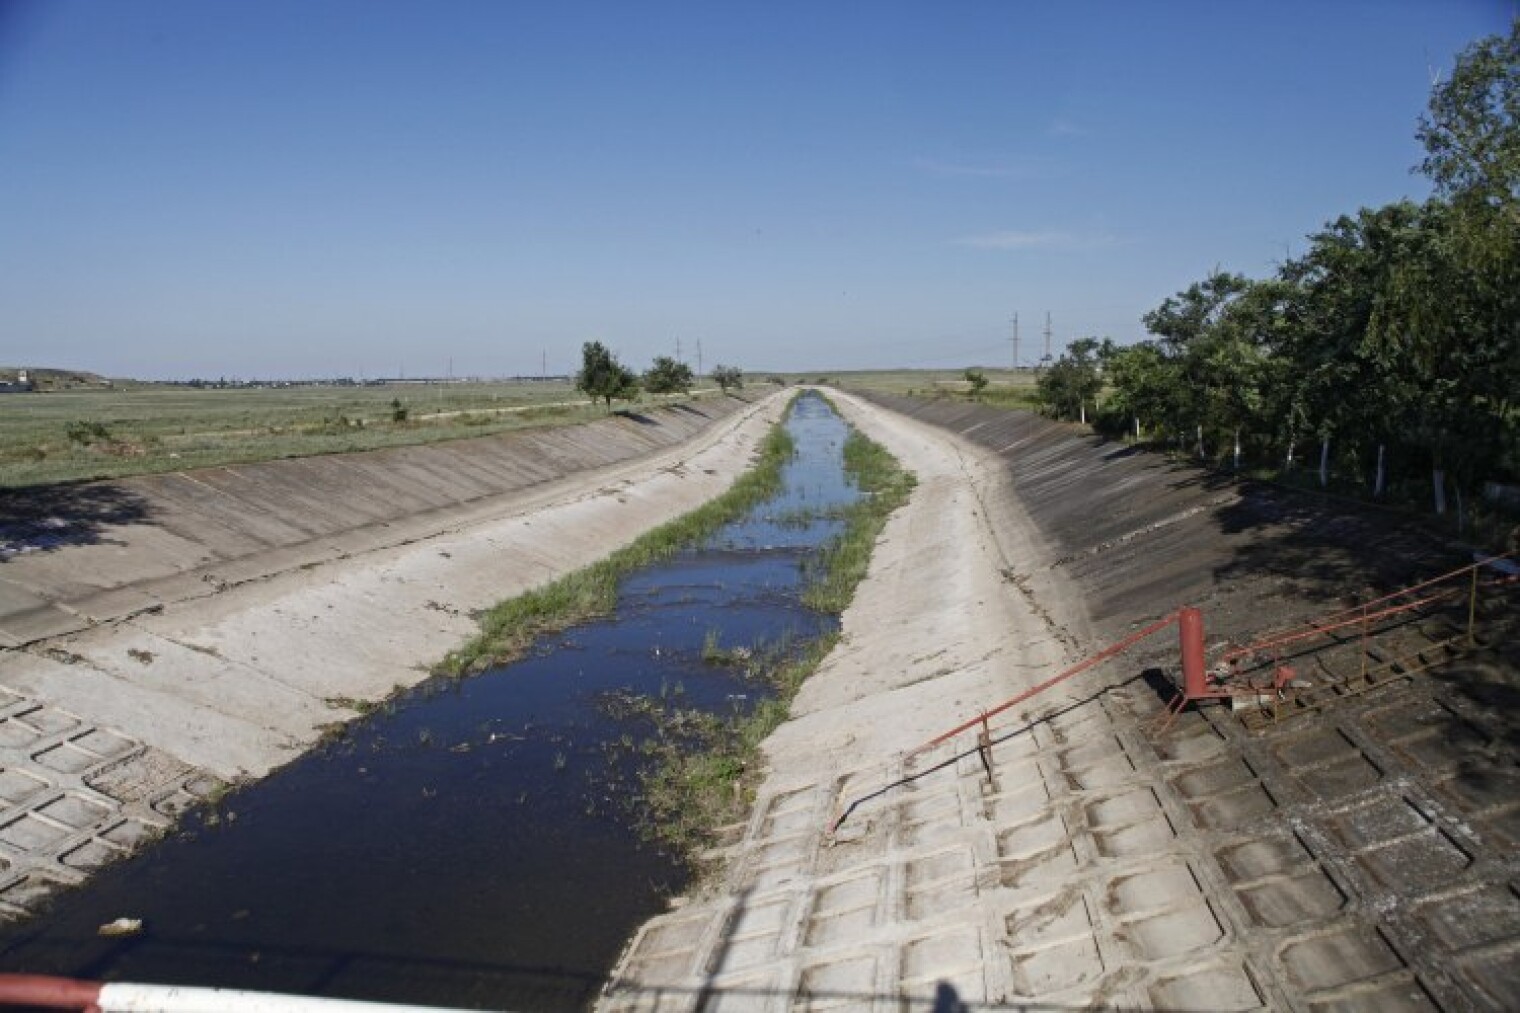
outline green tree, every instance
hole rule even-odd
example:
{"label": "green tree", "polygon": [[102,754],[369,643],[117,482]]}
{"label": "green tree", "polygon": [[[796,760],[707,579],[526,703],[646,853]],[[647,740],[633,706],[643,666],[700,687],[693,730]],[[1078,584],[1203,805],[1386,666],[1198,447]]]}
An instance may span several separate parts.
{"label": "green tree", "polygon": [[988,379],[982,370],[974,368],[967,368],[963,374],[964,380],[970,385],[970,393],[973,398],[979,397],[988,384]]}
{"label": "green tree", "polygon": [[1160,350],[1169,361],[1176,380],[1165,414],[1175,435],[1193,438],[1196,454],[1206,456],[1208,435],[1226,431],[1234,436],[1245,423],[1239,408],[1250,399],[1247,392],[1252,380],[1252,362],[1231,307],[1250,289],[1251,282],[1241,275],[1218,271],[1165,301],[1142,318],[1147,330],[1158,337]]}
{"label": "green tree", "polygon": [[1085,419],[1086,405],[1095,400],[1103,385],[1099,352],[1103,345],[1095,338],[1082,338],[1070,342],[1066,352],[1037,380],[1037,395],[1047,413],[1057,418],[1072,420]]}
{"label": "green tree", "polygon": [[621,365],[613,354],[599,341],[583,343],[583,365],[576,378],[576,388],[594,400],[604,400],[609,411],[614,399],[633,400],[639,392],[638,379],[632,371]]}
{"label": "green tree", "polygon": [[722,365],[715,365],[710,375],[714,382],[719,385],[721,390],[725,393],[731,388],[743,389],[743,373],[738,367]]}
{"label": "green tree", "polygon": [[1438,193],[1447,198],[1514,207],[1520,200],[1520,17],[1512,19],[1509,34],[1489,36],[1467,47],[1459,56],[1450,77],[1434,88],[1427,113],[1421,117],[1417,134],[1427,153],[1420,168],[1436,185]]}
{"label": "green tree", "polygon": [[1421,207],[1392,259],[1368,324],[1365,348],[1378,362],[1403,377],[1414,395],[1411,406],[1413,442],[1429,455],[1435,510],[1444,514],[1447,482],[1452,481],[1460,501],[1500,459],[1504,445],[1514,446],[1516,385],[1520,380],[1520,345],[1514,313],[1520,308],[1515,252],[1499,249],[1509,228],[1511,247],[1515,238],[1507,217],[1483,206],[1430,202]]}
{"label": "green tree", "polygon": [[1414,379],[1405,356],[1380,354],[1369,341],[1369,330],[1383,309],[1391,280],[1400,263],[1412,256],[1412,245],[1422,230],[1420,206],[1406,201],[1339,217],[1311,237],[1308,252],[1281,267],[1278,283],[1289,293],[1284,300],[1283,321],[1272,336],[1276,388],[1272,397],[1290,465],[1300,439],[1318,438],[1320,482],[1328,482],[1331,459],[1374,467],[1373,493],[1382,495],[1389,461],[1407,464],[1416,403]]}
{"label": "green tree", "polygon": [[1182,420],[1177,416],[1175,390],[1180,381],[1180,373],[1176,362],[1168,358],[1156,341],[1145,341],[1129,346],[1112,348],[1104,363],[1105,377],[1111,389],[1099,418],[1103,428],[1111,432],[1133,432],[1137,439],[1149,434],[1164,437],[1180,432]]}
{"label": "green tree", "polygon": [[667,356],[658,356],[648,371],[644,374],[643,385],[644,389],[655,394],[686,393],[691,389],[694,377],[690,366]]}
{"label": "green tree", "polygon": [[1381,349],[1410,355],[1435,395],[1424,418],[1433,461],[1432,478],[1437,511],[1444,511],[1443,482],[1446,465],[1452,466],[1460,513],[1463,488],[1476,484],[1479,470],[1520,472],[1520,319],[1520,19],[1512,18],[1509,33],[1479,40],[1461,53],[1449,78],[1435,88],[1417,134],[1427,152],[1420,168],[1432,179],[1443,204],[1433,200],[1426,208],[1428,234],[1419,258],[1405,261],[1393,275],[1382,313],[1373,325],[1371,339]]}
{"label": "green tree", "polygon": [[[1435,183],[1436,197],[1422,204],[1404,201],[1339,216],[1310,238],[1308,251],[1262,282],[1219,271],[1167,300],[1143,319],[1155,339],[1103,355],[1110,394],[1102,421],[1109,429],[1146,426],[1195,441],[1201,457],[1207,444],[1232,438],[1238,462],[1242,443],[1282,452],[1290,468],[1301,441],[1318,440],[1323,481],[1333,454],[1342,474],[1370,475],[1373,495],[1382,495],[1388,477],[1415,479],[1428,467],[1436,512],[1445,512],[1447,490],[1455,491],[1460,525],[1464,501],[1484,478],[1520,476],[1520,18],[1506,35],[1481,40],[1463,52],[1450,79],[1435,88],[1418,130],[1427,154],[1420,167]],[[1053,389],[1046,403],[1060,402]]]}

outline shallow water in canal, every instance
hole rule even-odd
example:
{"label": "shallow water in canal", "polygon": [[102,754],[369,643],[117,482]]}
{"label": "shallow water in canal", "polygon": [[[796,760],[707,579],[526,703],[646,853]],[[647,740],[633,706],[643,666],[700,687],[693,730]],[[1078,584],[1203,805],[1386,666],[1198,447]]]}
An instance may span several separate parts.
{"label": "shallow water in canal", "polygon": [[[628,793],[636,781],[638,751],[607,746],[649,731],[598,706],[608,693],[679,694],[683,705],[723,712],[748,709],[767,688],[701,658],[709,634],[725,646],[807,641],[831,629],[834,620],[801,607],[802,567],[839,528],[826,514],[857,497],[841,466],[846,427],[821,398],[805,394],[786,421],[797,445],[780,494],[698,547],[625,580],[615,615],[545,639],[526,659],[463,681],[432,680],[350,727],[346,735],[224,800],[214,813],[192,816],[178,832],[59,899],[44,916],[0,930],[0,968],[99,979],[218,986],[497,1009],[579,1009],[591,1002],[631,932],[686,884],[686,873],[674,858],[638,837]],[[96,928],[118,917],[142,918],[146,929],[136,937],[102,938]]]}

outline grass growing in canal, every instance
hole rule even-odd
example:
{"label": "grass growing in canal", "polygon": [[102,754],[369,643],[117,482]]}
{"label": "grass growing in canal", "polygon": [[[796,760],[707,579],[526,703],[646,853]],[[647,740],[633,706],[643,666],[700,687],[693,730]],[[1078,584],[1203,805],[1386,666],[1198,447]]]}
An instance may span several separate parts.
{"label": "grass growing in canal", "polygon": [[[751,652],[751,657],[766,659],[760,670],[774,688],[774,695],[761,701],[749,714],[725,719],[707,714],[704,721],[668,708],[653,715],[659,732],[650,749],[656,761],[642,777],[646,832],[692,857],[709,844],[720,829],[745,817],[762,774],[759,761],[761,742],[788,717],[795,694],[838,643],[838,634],[828,634],[797,651]],[[917,481],[882,447],[853,429],[844,446],[845,467],[864,495],[845,511],[845,530],[824,549],[815,578],[803,593],[804,604],[821,611],[843,612],[867,570],[872,550],[888,516],[906,501]]]}
{"label": "grass growing in canal", "polygon": [[[637,748],[649,761],[641,778],[644,826],[646,833],[693,858],[722,828],[745,817],[760,779],[760,743],[787,718],[794,695],[839,641],[834,633],[800,646],[789,642],[725,648],[713,631],[704,644],[703,657],[709,664],[737,664],[771,684],[774,692],[747,713],[712,714],[681,705],[680,694],[651,694],[619,701],[620,713],[641,715],[652,722],[656,733]],[[491,608],[481,619],[481,633],[438,665],[442,672],[461,676],[519,656],[539,637],[613,610],[619,581],[630,573],[696,543],[780,491],[783,465],[794,453],[793,440],[782,424],[775,426],[763,442],[758,463],[721,496],[689,514],[656,529],[598,563]],[[885,449],[852,429],[844,448],[844,466],[864,495],[844,511],[845,530],[824,549],[804,593],[804,604],[821,611],[843,612],[865,574],[871,552],[888,516],[907,499],[916,482]]]}
{"label": "grass growing in canal", "polygon": [[668,702],[644,696],[638,707],[654,724],[657,733],[643,743],[642,752],[652,760],[640,775],[643,807],[639,815],[644,833],[693,859],[722,828],[745,818],[761,776],[759,760],[761,742],[787,718],[791,702],[803,682],[838,643],[838,634],[830,633],[796,650],[773,653],[759,663],[762,675],[774,685],[774,695],[759,702],[748,714],[725,716],[669,706]]}
{"label": "grass growing in canal", "polygon": [[481,631],[475,638],[443,659],[437,670],[455,676],[474,673],[521,656],[537,637],[610,612],[615,605],[618,582],[625,576],[704,539],[757,504],[780,492],[783,464],[794,455],[794,441],[783,425],[778,423],[762,442],[758,461],[722,495],[691,512],[654,529],[600,561],[486,610],[480,619]]}
{"label": "grass growing in canal", "polygon": [[845,530],[824,549],[816,575],[803,593],[803,603],[818,611],[840,613],[850,604],[856,587],[864,577],[876,542],[890,514],[906,501],[916,484],[915,475],[902,469],[893,456],[878,444],[852,429],[843,448],[845,469],[864,495],[846,510]]}

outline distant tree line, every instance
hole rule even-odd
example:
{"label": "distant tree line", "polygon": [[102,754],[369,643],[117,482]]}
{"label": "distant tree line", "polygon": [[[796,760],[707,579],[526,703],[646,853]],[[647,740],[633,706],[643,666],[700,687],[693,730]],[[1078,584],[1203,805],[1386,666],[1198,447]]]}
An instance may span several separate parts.
{"label": "distant tree line", "polygon": [[1088,338],[1077,341],[1038,381],[1046,411],[1073,420],[1094,409],[1099,428],[1164,441],[1214,461],[1317,468],[1323,484],[1332,472],[1353,476],[1378,498],[1394,483],[1428,483],[1435,511],[1445,513],[1454,494],[1459,512],[1483,480],[1515,480],[1520,473],[1520,78],[1520,21],[1516,18],[1507,36],[1486,37],[1463,51],[1450,78],[1436,86],[1416,134],[1427,152],[1419,168],[1433,183],[1434,196],[1421,204],[1407,200],[1338,217],[1310,237],[1307,251],[1264,280],[1218,271],[1165,300],[1142,319],[1153,338],[1125,348]]}
{"label": "distant tree line", "polygon": [[[655,394],[676,394],[689,392],[696,380],[691,366],[666,356],[657,356],[651,367],[641,376],[622,364],[600,340],[583,344],[582,366],[575,379],[575,387],[592,399],[604,401],[609,410],[614,400],[636,400],[643,391]],[[709,376],[725,393],[731,388],[740,389],[743,385],[742,371],[736,367],[716,365]]]}

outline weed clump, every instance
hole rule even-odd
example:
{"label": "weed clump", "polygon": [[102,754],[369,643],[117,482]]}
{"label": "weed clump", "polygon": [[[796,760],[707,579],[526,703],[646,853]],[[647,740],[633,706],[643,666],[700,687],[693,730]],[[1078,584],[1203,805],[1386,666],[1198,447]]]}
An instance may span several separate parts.
{"label": "weed clump", "polygon": [[842,612],[853,598],[855,589],[866,573],[875,544],[890,514],[906,502],[916,484],[916,476],[902,469],[890,452],[853,429],[844,445],[844,463],[846,471],[864,496],[845,510],[845,530],[826,546],[803,596],[804,605],[822,612]]}
{"label": "weed clump", "polygon": [[83,446],[89,446],[99,443],[110,443],[114,439],[110,430],[103,422],[87,420],[76,420],[66,424],[65,435],[69,442]]}
{"label": "weed clump", "polygon": [[754,676],[767,684],[772,693],[744,712],[736,706],[730,714],[716,714],[676,705],[676,701],[651,695],[621,700],[623,715],[637,713],[651,721],[655,732],[641,743],[638,750],[648,761],[641,769],[636,803],[642,834],[691,858],[712,844],[719,830],[746,817],[761,777],[760,745],[788,716],[791,702],[802,684],[837,644],[838,633],[830,633],[796,649],[752,652]]}

